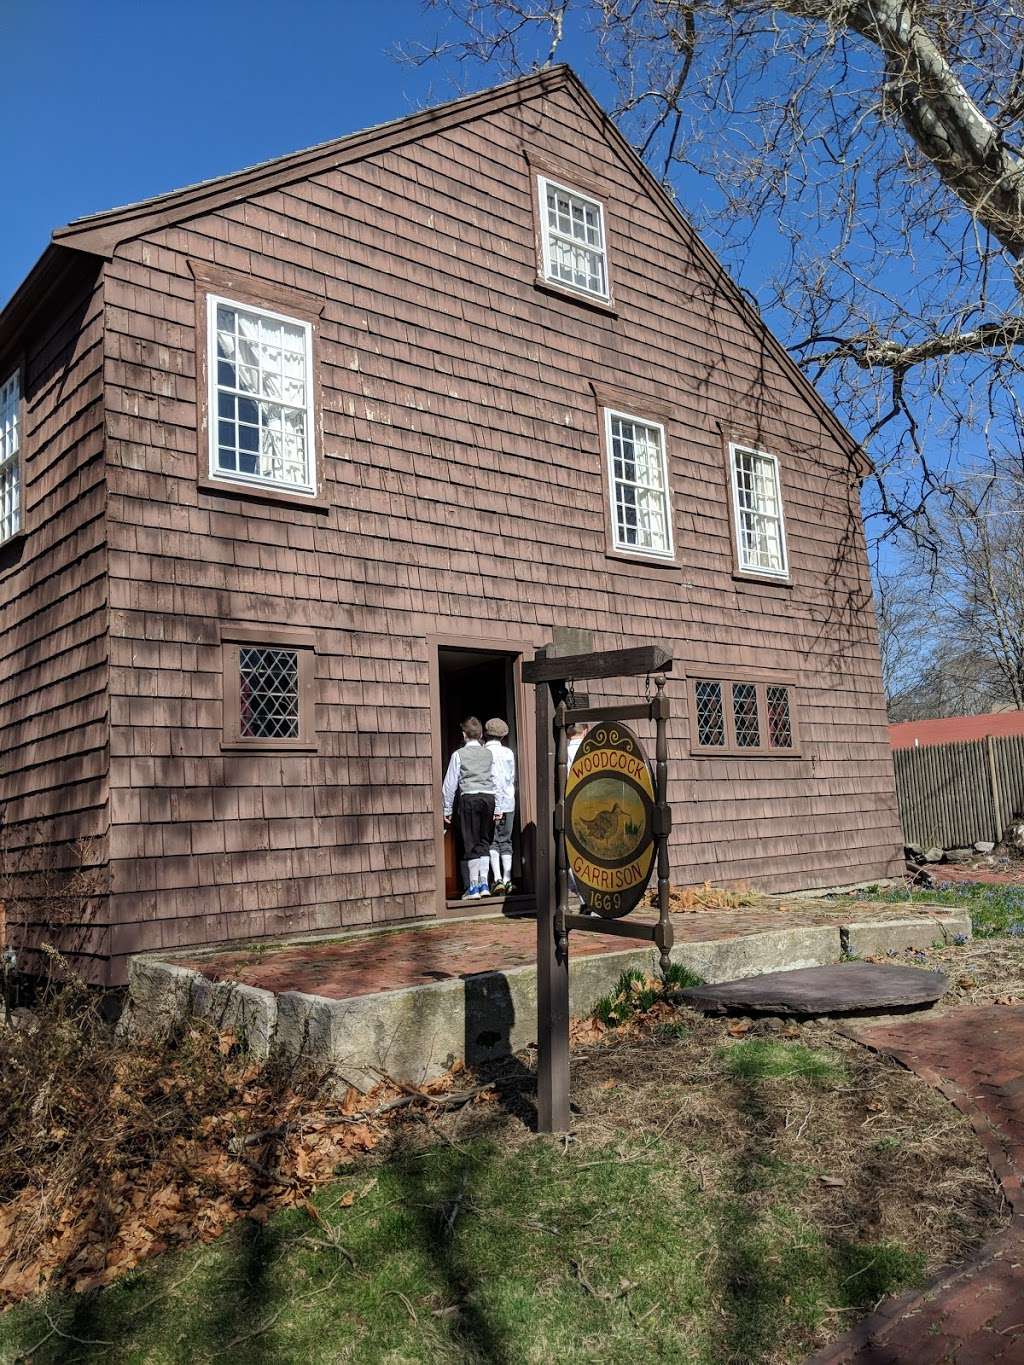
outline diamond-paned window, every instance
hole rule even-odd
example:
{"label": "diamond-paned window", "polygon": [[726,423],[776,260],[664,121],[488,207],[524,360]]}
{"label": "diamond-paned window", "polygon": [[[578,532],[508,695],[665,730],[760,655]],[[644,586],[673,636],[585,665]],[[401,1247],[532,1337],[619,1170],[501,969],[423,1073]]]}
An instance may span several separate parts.
{"label": "diamond-paned window", "polygon": [[603,208],[600,201],[539,176],[539,187],[545,278],[602,299],[609,297]]}
{"label": "diamond-paned window", "polygon": [[793,740],[788,687],[771,685],[766,687],[766,701],[769,741],[771,747],[784,749],[793,748]]}
{"label": "diamond-paned window", "polygon": [[20,458],[21,436],[21,387],[19,370],[15,372],[0,385],[0,544],[9,539],[21,529],[22,517],[21,462]]}
{"label": "diamond-paned window", "polygon": [[760,744],[760,735],[756,685],[747,683],[732,683],[733,720],[737,747],[743,748],[757,748]]}
{"label": "diamond-paned window", "polygon": [[701,679],[695,682],[697,729],[697,743],[702,746],[724,746],[726,741],[722,691],[722,684],[717,681]]}
{"label": "diamond-paned window", "polygon": [[273,487],[289,492],[312,494],[316,492],[313,438],[312,330],[310,324],[212,296],[209,300],[209,347],[211,426],[210,474],[212,478]]}
{"label": "diamond-paned window", "polygon": [[239,733],[243,739],[298,739],[300,735],[299,720],[299,664],[297,650],[271,647],[242,647],[239,651],[239,682],[240,688]]}
{"label": "diamond-paned window", "polygon": [[664,428],[660,425],[606,409],[614,548],[672,558],[673,546],[665,448]]}
{"label": "diamond-paned window", "polygon": [[794,686],[729,678],[727,674],[720,678],[694,677],[690,684],[690,697],[694,715],[693,752],[710,756],[716,751],[724,756],[798,757],[799,736],[794,712],[795,692]]}
{"label": "diamond-paned window", "polygon": [[772,455],[734,445],[731,449],[733,490],[735,505],[738,563],[740,570],[780,577],[787,577],[788,570],[782,502],[777,459]]}

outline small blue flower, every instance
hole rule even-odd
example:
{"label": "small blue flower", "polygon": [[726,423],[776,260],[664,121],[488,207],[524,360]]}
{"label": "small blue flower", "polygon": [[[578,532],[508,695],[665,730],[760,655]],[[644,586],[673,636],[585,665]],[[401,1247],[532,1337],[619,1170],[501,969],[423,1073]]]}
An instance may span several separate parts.
{"label": "small blue flower", "polygon": [[1024,936],[1024,924],[1020,921],[1016,921],[1008,927],[1007,932],[1009,935],[1016,936]]}
{"label": "small blue flower", "polygon": [[954,937],[953,943],[957,946],[963,946],[969,941],[966,935],[962,933],[958,933]]}

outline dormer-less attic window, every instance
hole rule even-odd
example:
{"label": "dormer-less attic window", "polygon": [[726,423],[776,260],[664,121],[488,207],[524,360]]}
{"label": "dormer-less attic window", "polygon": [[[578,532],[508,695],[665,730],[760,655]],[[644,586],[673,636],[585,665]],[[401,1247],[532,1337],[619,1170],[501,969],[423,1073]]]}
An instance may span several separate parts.
{"label": "dormer-less attic window", "polygon": [[22,523],[22,487],[20,450],[21,446],[21,393],[20,372],[16,371],[0,385],[0,545],[10,539],[20,531]]}
{"label": "dormer-less attic window", "polygon": [[309,323],[211,295],[208,301],[210,392],[210,477],[215,480],[274,488],[288,493],[315,495],[312,353],[312,330]]}
{"label": "dormer-less attic window", "polygon": [[607,257],[603,206],[599,201],[544,176],[538,176],[539,200],[545,278],[553,283],[605,301],[609,299]]}

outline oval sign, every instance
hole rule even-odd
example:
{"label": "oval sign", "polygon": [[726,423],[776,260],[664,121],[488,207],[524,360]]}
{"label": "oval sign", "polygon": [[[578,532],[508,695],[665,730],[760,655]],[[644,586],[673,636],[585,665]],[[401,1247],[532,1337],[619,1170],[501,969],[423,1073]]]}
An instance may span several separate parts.
{"label": "oval sign", "polygon": [[568,862],[585,905],[603,917],[616,918],[628,913],[642,898],[653,870],[655,842],[652,825],[655,795],[651,771],[639,740],[626,725],[606,722],[594,728],[580,746],[567,774],[565,800],[565,834]]}

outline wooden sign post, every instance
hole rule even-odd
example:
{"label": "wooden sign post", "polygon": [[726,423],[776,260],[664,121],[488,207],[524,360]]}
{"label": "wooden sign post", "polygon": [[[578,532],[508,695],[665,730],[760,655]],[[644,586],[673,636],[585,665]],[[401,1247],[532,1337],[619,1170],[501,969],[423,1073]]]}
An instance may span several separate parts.
{"label": "wooden sign post", "polygon": [[[538,1132],[561,1133],[569,1131],[569,931],[578,930],[653,941],[659,946],[662,971],[667,970],[673,938],[670,918],[668,840],[671,818],[667,795],[667,725],[669,710],[664,674],[672,669],[672,655],[660,646],[551,657],[545,649],[523,667],[523,680],[536,686],[537,819]],[[657,694],[647,702],[607,707],[576,707],[572,702],[574,681],[653,675]],[[569,835],[580,893],[591,914],[570,913],[567,836],[567,727],[583,721],[601,722],[605,733],[589,742],[588,752],[576,760],[569,800]],[[629,924],[622,919],[641,897],[656,861],[659,915],[657,924]],[[638,740],[622,722],[648,718],[656,724],[656,762],[653,780]],[[619,783],[602,811],[592,788],[598,778]]]}

